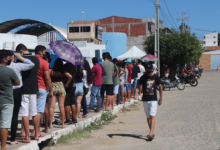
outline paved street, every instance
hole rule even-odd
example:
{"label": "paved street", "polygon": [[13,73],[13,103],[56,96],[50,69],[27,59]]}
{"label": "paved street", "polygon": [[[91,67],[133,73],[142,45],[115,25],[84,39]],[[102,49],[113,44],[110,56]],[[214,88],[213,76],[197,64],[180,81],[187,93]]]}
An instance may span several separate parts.
{"label": "paved street", "polygon": [[205,71],[202,77],[199,81],[198,87],[191,87],[189,84],[184,91],[180,91],[177,89],[173,89],[173,91],[168,91],[164,92],[163,104],[159,107],[156,119],[156,127],[155,131],[156,135],[155,139],[151,142],[147,142],[145,139],[149,131],[147,128],[146,120],[141,103],[136,109],[126,113],[120,113],[118,118],[114,120],[112,124],[105,126],[100,130],[92,132],[93,138],[82,140],[78,142],[81,144],[76,144],[65,146],[55,147],[56,150],[63,150],[64,148],[67,150],[73,149],[92,150],[124,149],[129,150],[144,150],[148,149],[163,150],[177,150],[181,149],[186,150],[186,149],[193,150],[219,150],[220,146],[220,91],[220,72],[214,71]]}

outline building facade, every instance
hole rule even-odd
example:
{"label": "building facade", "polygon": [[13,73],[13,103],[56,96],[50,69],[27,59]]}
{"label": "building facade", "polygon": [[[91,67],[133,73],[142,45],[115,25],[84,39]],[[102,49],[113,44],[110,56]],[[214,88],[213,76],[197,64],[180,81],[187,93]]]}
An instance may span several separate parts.
{"label": "building facade", "polygon": [[204,47],[211,46],[218,46],[218,33],[216,32],[217,33],[204,34]]}

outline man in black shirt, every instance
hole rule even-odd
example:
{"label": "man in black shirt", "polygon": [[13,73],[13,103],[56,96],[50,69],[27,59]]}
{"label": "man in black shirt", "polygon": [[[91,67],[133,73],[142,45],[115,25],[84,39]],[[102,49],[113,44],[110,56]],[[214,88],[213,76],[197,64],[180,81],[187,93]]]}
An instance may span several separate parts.
{"label": "man in black shirt", "polygon": [[160,92],[160,98],[158,104],[161,105],[162,103],[162,91],[163,93],[161,82],[159,77],[157,76],[159,75],[154,74],[154,70],[152,65],[151,63],[147,63],[144,67],[145,67],[146,73],[141,77],[139,81],[138,87],[139,91],[142,86],[143,91],[143,95],[142,99],[145,113],[147,117],[147,120],[150,131],[149,135],[147,136],[148,140],[150,140],[154,139],[155,134],[154,131],[155,123],[155,119],[157,108],[157,90],[156,92],[157,86],[159,86]]}
{"label": "man in black shirt", "polygon": [[33,68],[27,71],[23,71],[22,73],[22,77],[23,85],[21,88],[22,96],[21,106],[19,112],[19,116],[22,117],[22,127],[21,134],[18,136],[22,137],[26,137],[20,142],[26,143],[30,143],[31,139],[30,140],[29,129],[29,117],[32,117],[34,128],[35,131],[37,126],[38,125],[36,121],[38,119],[37,116],[37,101],[38,83],[37,76],[39,68],[39,60],[31,55],[30,55],[26,46],[22,44],[19,44],[16,48],[16,52],[22,54],[24,58],[27,58],[31,60],[35,65]]}

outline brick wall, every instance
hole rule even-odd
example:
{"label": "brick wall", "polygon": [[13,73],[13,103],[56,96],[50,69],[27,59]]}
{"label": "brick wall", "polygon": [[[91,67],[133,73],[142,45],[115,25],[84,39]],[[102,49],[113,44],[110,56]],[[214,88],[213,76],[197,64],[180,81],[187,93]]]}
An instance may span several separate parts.
{"label": "brick wall", "polygon": [[[141,35],[146,36],[146,23],[142,23],[142,19],[138,19],[130,18],[123,17],[112,16],[110,17],[101,19],[96,22],[100,22],[103,27],[106,27],[106,32],[113,32],[112,25],[113,23],[113,19],[112,18],[114,17],[114,22],[115,26],[114,28],[114,32],[121,32],[127,34],[128,37],[129,35],[129,27],[128,23],[131,23],[130,26],[130,36],[132,37]],[[135,24],[131,24],[133,23],[135,23]],[[137,22],[139,24],[136,24]]]}
{"label": "brick wall", "polygon": [[200,59],[199,67],[200,66],[201,66],[205,68],[206,69],[211,69],[211,54],[203,54]]}

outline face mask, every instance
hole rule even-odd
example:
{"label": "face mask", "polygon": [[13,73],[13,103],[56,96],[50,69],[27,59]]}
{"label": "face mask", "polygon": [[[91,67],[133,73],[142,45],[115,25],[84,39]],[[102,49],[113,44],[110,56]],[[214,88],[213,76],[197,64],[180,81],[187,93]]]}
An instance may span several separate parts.
{"label": "face mask", "polygon": [[12,60],[11,59],[9,60],[8,61],[6,65],[10,65]]}
{"label": "face mask", "polygon": [[46,60],[47,60],[47,55],[45,54],[43,54],[43,59]]}

